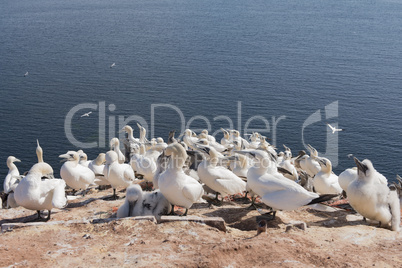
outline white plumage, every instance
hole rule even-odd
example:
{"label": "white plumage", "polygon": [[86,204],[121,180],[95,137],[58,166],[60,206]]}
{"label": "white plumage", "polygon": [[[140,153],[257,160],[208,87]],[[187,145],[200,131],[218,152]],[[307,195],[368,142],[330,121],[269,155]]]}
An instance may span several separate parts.
{"label": "white plumage", "polygon": [[125,188],[135,181],[136,181],[133,169],[129,164],[120,164],[118,161],[118,156],[116,152],[112,151],[108,151],[105,156],[106,162],[103,173],[105,177],[111,185],[113,189],[113,195],[116,199],[116,188],[121,187]]}
{"label": "white plumage", "polygon": [[171,209],[171,205],[165,197],[161,193],[158,189],[152,192],[143,192],[140,186],[136,184],[133,184],[128,187],[126,191],[126,195],[125,200],[122,206],[118,209],[117,214],[117,218],[136,216],[154,216],[158,219],[163,215],[165,215],[169,213]]}
{"label": "white plumage", "polygon": [[65,181],[58,179],[41,180],[41,177],[52,173],[52,172],[45,163],[38,163],[33,166],[25,177],[21,181],[16,188],[14,196],[16,201],[19,205],[28,209],[38,211],[38,217],[40,217],[40,210],[48,210],[49,212],[47,219],[50,219],[50,212],[52,208],[61,208],[65,206],[67,202],[65,194],[65,188],[66,184]]}
{"label": "white plumage", "polygon": [[321,194],[338,194],[342,193],[342,189],[338,181],[338,176],[333,173],[332,170],[332,165],[329,159],[323,157],[318,159],[319,163],[320,163],[321,169],[315,176],[313,180],[313,183],[315,191]]}
{"label": "white plumage", "polygon": [[65,181],[68,186],[76,190],[80,189],[85,190],[93,183],[95,178],[95,174],[87,167],[83,166],[79,164],[79,153],[72,151],[68,151],[67,153],[59,156],[61,158],[63,158],[67,161],[61,166],[60,172],[61,178]]}
{"label": "white plumage", "polygon": [[381,226],[387,227],[390,223],[392,231],[399,231],[400,227],[400,202],[396,191],[391,191],[386,185],[378,183],[378,179],[379,173],[375,170],[371,161],[366,159],[361,162],[355,157],[355,161],[358,169],[358,174],[357,179],[350,183],[347,189],[348,200],[350,204],[358,213],[367,218],[372,220],[379,221]]}
{"label": "white plumage", "polygon": [[215,191],[221,194],[222,197],[246,191],[246,183],[240,178],[231,171],[226,168],[222,166],[217,166],[217,163],[219,160],[218,152],[212,147],[204,146],[202,150],[208,154],[209,158],[204,159],[198,167],[198,173],[200,180],[210,188]]}
{"label": "white plumage", "polygon": [[105,165],[105,155],[104,153],[100,153],[96,159],[89,162],[88,168],[92,170],[94,172],[95,176],[95,178],[94,183],[97,185],[110,185],[109,181],[106,179],[103,173]]}
{"label": "white plumage", "polygon": [[193,203],[200,199],[203,193],[203,189],[200,183],[190,176],[186,175],[183,170],[183,166],[187,157],[187,154],[183,146],[178,143],[173,143],[168,146],[165,152],[166,156],[170,156],[170,158],[167,169],[163,173],[159,175],[158,181],[158,185],[161,192],[171,204],[181,206],[186,208],[185,216],[187,214],[187,210],[191,207]]}
{"label": "white plumage", "polygon": [[274,210],[293,210],[308,204],[320,196],[318,194],[305,190],[302,186],[291,180],[283,178],[282,179],[277,176],[267,173],[270,167],[270,161],[266,152],[261,150],[254,150],[252,151],[244,151],[238,153],[247,153],[251,155],[255,158],[255,165],[249,169],[247,177],[247,185],[253,192],[260,196],[263,202]]}

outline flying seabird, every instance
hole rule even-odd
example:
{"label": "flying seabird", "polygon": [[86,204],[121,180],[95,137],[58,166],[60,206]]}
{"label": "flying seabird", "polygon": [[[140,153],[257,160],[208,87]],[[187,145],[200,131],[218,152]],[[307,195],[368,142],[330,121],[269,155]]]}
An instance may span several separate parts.
{"label": "flying seabird", "polygon": [[333,134],[338,131],[338,132],[341,131],[345,131],[345,129],[339,129],[334,127],[328,123],[327,124],[332,131]]}
{"label": "flying seabird", "polygon": [[91,111],[86,113],[85,113],[80,116],[82,117],[89,117],[89,115],[93,112]]}

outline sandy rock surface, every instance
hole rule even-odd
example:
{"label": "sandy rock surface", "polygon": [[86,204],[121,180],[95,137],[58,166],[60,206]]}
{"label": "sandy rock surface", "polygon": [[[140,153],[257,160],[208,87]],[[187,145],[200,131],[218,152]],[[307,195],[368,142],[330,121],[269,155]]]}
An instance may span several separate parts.
{"label": "sandy rock surface", "polygon": [[[240,200],[224,202],[223,206],[210,208],[207,203],[196,203],[189,211],[189,215],[204,217],[222,217],[226,223],[227,233],[202,223],[184,221],[168,222],[158,224],[148,220],[116,220],[91,223],[94,219],[114,218],[118,207],[123,203],[123,199],[110,201],[102,199],[112,193],[111,189],[104,191],[93,190],[84,197],[80,196],[70,201],[66,209],[53,209],[50,222],[39,225],[13,229],[0,234],[0,267],[164,267],[299,267],[402,267],[402,234],[378,227],[374,224],[363,222],[362,217],[345,210],[318,211],[309,207],[305,207],[289,212],[278,212],[275,220],[267,221],[267,230],[257,235],[257,217],[261,215],[258,211],[246,209],[249,205]],[[25,222],[35,218],[34,212],[20,207],[15,209],[1,210],[0,224]],[[51,224],[59,221],[66,222],[71,224]],[[304,222],[307,228],[303,231],[300,226]]]}

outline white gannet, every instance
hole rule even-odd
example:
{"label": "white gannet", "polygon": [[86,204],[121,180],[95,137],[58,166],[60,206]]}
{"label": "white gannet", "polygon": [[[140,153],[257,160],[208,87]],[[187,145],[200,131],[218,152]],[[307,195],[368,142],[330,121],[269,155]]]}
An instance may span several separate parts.
{"label": "white gannet", "polygon": [[328,123],[327,124],[330,129],[331,129],[333,134],[336,132],[343,131],[346,129],[341,129],[334,127]]}
{"label": "white gannet", "polygon": [[147,142],[146,135],[146,129],[143,127],[138,123],[137,122],[138,129],[139,127],[140,134],[139,141],[140,143],[144,143]]}
{"label": "white gannet", "polygon": [[157,145],[162,148],[161,149],[160,151],[161,151],[167,148],[168,144],[164,142],[164,141],[162,137],[159,137],[157,138],[156,139]]}
{"label": "white gannet", "polygon": [[8,174],[7,174],[3,184],[3,189],[5,193],[13,192],[21,179],[19,171],[17,167],[14,163],[15,162],[21,162],[20,160],[13,156],[9,156],[7,159],[7,166],[9,169]]}
{"label": "white gannet", "polygon": [[231,161],[235,161],[235,165],[234,165],[232,170],[234,174],[243,179],[247,179],[247,173],[250,166],[249,163],[248,157],[247,157],[244,155],[235,153],[233,156],[234,156],[234,160]]}
{"label": "white gannet", "polygon": [[220,142],[221,144],[222,145],[226,147],[227,148],[231,145],[230,136],[229,132],[226,130],[222,128],[221,129],[222,131],[224,136],[223,137]]}
{"label": "white gannet", "polygon": [[361,162],[356,158],[354,158],[358,169],[358,174],[357,178],[349,184],[347,192],[349,203],[356,211],[364,217],[372,220],[379,221],[380,225],[384,227],[391,225],[391,229],[394,231],[399,231],[400,227],[400,202],[396,190],[390,190],[387,185],[379,184],[377,177],[379,173],[375,169],[371,161],[366,159]]}
{"label": "white gannet", "polygon": [[319,202],[325,201],[334,196],[332,195],[328,195],[320,196],[316,193],[310,192],[305,189],[294,181],[287,179],[282,179],[272,174],[268,173],[271,166],[268,153],[262,150],[246,150],[238,152],[239,153],[251,155],[254,158],[255,162],[254,166],[250,167],[247,176],[247,185],[253,192],[261,197],[263,203],[272,208],[274,215],[277,210],[294,210],[302,206],[312,204]]}
{"label": "white gannet", "polygon": [[216,141],[215,137],[211,135],[210,136],[208,130],[205,129],[200,132],[204,134],[205,134],[206,137],[209,142],[215,143]]}
{"label": "white gannet", "polygon": [[109,181],[106,179],[103,173],[104,168],[105,164],[105,153],[99,153],[99,154],[96,159],[93,160],[89,162],[88,168],[92,170],[94,172],[95,176],[94,183],[99,186],[110,185]]}
{"label": "white gannet", "polygon": [[292,180],[295,181],[299,179],[299,176],[296,168],[291,162],[292,155],[290,149],[288,148],[284,145],[285,149],[286,148],[285,152],[283,152],[282,161],[279,162],[279,159],[278,162],[278,166],[286,171],[283,175],[287,178]]}
{"label": "white gannet", "polygon": [[91,111],[86,113],[85,113],[80,116],[82,117],[89,117],[89,115],[93,112]]}
{"label": "white gannet", "polygon": [[116,152],[112,151],[108,151],[105,156],[106,162],[103,173],[106,179],[111,185],[113,189],[113,198],[117,199],[116,188],[121,187],[127,188],[131,184],[136,181],[133,169],[129,164],[120,164],[118,161],[118,157]]}
{"label": "white gannet", "polygon": [[199,136],[198,144],[206,145],[207,146],[212,147],[217,151],[221,153],[222,153],[227,150],[227,148],[219,143],[216,143],[218,142],[208,140],[205,133],[201,133]]}
{"label": "white gannet", "polygon": [[[48,174],[53,174],[53,169],[48,163],[44,162],[43,157],[43,150],[40,145],[38,139],[37,141],[37,145],[36,152],[38,160],[38,163],[43,163],[49,167],[47,168],[52,170],[52,172]],[[51,177],[49,178],[53,178],[55,177]]]}
{"label": "white gannet", "polygon": [[118,162],[121,164],[125,163],[125,155],[121,152],[120,148],[120,144],[119,139],[115,137],[116,138],[112,138],[110,142],[110,146],[111,150],[115,151],[117,153],[118,157]]}
{"label": "white gannet", "polygon": [[257,149],[259,147],[260,143],[260,134],[257,132],[253,132],[250,137],[250,141],[249,148],[252,149]]}
{"label": "white gannet", "polygon": [[298,159],[298,164],[302,170],[304,170],[312,178],[320,171],[321,167],[319,163],[316,159],[318,157],[318,153],[316,149],[310,145],[308,145],[308,148],[310,152],[310,156],[307,155],[307,154],[299,156]]}
{"label": "white gannet", "polygon": [[24,77],[28,76],[29,74],[28,70],[24,75]]}
{"label": "white gannet", "polygon": [[6,207],[9,208],[13,208],[18,207],[18,205],[15,200],[14,197],[14,193],[15,189],[18,185],[18,184],[23,177],[22,175],[21,177],[18,169],[14,163],[15,162],[21,162],[21,161],[13,156],[9,156],[7,159],[7,165],[9,169],[8,174],[7,174],[3,184],[3,190],[6,195],[7,199],[7,202]]}
{"label": "white gannet", "polygon": [[192,134],[193,133],[190,129],[186,129],[182,135],[183,137],[182,139],[183,141],[186,145],[194,150],[197,149],[194,146],[194,145],[198,140],[198,138],[197,137],[193,137]]}
{"label": "white gannet", "polygon": [[202,185],[193,178],[185,174],[183,170],[183,166],[187,158],[187,154],[183,146],[178,143],[173,143],[168,146],[165,151],[165,155],[170,157],[167,168],[163,173],[159,175],[158,181],[158,185],[161,192],[171,204],[187,208],[183,216],[187,215],[188,210],[192,205],[195,202],[200,199],[203,193]]}
{"label": "white gannet", "polygon": [[48,210],[48,215],[46,221],[50,219],[51,209],[54,208],[62,208],[68,203],[65,194],[65,188],[66,184],[65,181],[59,179],[41,180],[41,177],[51,174],[54,170],[49,169],[49,166],[42,163],[37,163],[30,169],[28,173],[21,181],[16,188],[14,194],[15,199],[19,205],[27,209],[36,210],[38,215],[38,219],[42,220],[40,213],[41,210]]}
{"label": "white gannet", "polygon": [[110,68],[112,68],[116,66],[115,62],[114,64],[113,62],[110,66]]}
{"label": "white gannet", "polygon": [[145,146],[142,144],[138,146],[136,146],[132,149],[132,153],[130,161],[130,164],[133,170],[138,174],[142,175],[144,179],[148,182],[153,182],[153,180],[155,173],[157,169],[156,162],[156,160],[160,154],[157,150],[151,152],[150,151],[148,156],[146,153],[140,154],[145,151]]}
{"label": "white gannet", "polygon": [[64,158],[65,162],[62,166],[60,170],[61,178],[65,181],[67,185],[75,190],[87,190],[88,186],[94,183],[95,175],[93,171],[87,167],[83,166],[79,164],[79,154],[74,151],[68,151],[67,153],[59,156],[60,158]]}
{"label": "white gannet", "polygon": [[321,169],[315,176],[313,180],[314,190],[320,194],[340,194],[342,193],[342,189],[338,181],[338,176],[333,173],[332,170],[332,164],[330,160],[326,158],[322,157],[318,158],[319,164],[320,162]]}
{"label": "white gannet", "polygon": [[77,152],[79,155],[79,164],[85,166],[85,167],[89,167],[89,165],[91,161],[92,160],[88,160],[87,155],[87,154],[82,151],[84,150],[78,150]]}
{"label": "white gannet", "polygon": [[216,197],[218,197],[218,193],[220,193],[222,197],[222,201],[225,196],[246,192],[246,182],[228,169],[222,166],[217,166],[219,159],[224,155],[220,155],[213,147],[203,146],[199,149],[207,154],[208,158],[204,159],[198,167],[198,175],[201,181],[205,184],[210,188],[216,192]]}
{"label": "white gannet", "polygon": [[163,215],[167,215],[171,210],[171,205],[167,199],[161,194],[159,190],[156,190],[152,192],[143,192],[141,187],[137,184],[133,184],[128,187],[126,191],[126,195],[124,203],[120,206],[116,214],[117,218],[137,216],[155,216],[158,220]]}
{"label": "white gannet", "polygon": [[249,142],[240,136],[240,132],[237,130],[230,130],[231,134],[231,139],[232,141],[236,141],[240,143],[241,144],[243,145],[241,146],[247,149],[249,148]]}

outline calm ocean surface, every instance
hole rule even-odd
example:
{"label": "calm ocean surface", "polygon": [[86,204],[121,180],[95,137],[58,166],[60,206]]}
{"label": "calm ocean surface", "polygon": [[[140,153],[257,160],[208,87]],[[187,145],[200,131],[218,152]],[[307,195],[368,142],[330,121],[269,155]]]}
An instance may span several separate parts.
{"label": "calm ocean surface", "polygon": [[[210,122],[211,132],[230,126],[229,121],[233,121],[233,127],[244,129],[248,120],[254,116],[260,116],[248,124],[249,128],[263,128],[262,117],[269,123],[269,131],[262,132],[282,150],[282,144],[289,146],[295,154],[309,143],[325,154],[327,142],[333,147],[337,144],[339,150],[330,152],[339,162],[334,171],[338,174],[355,163],[346,156],[351,153],[361,159],[370,158],[376,168],[392,181],[397,173],[402,174],[402,144],[402,1],[368,0],[307,0],[303,1],[235,0],[226,1],[156,0],[80,0],[62,1],[56,0],[20,1],[4,0],[0,2],[0,128],[0,184],[7,174],[6,159],[11,154],[23,161],[17,164],[21,173],[28,170],[37,160],[35,152],[37,138],[43,148],[45,161],[51,164],[58,177],[61,164],[58,156],[69,150],[79,150],[65,137],[65,117],[74,106],[84,103],[97,105],[97,109],[82,109],[73,116],[71,129],[75,138],[82,142],[97,142],[104,137],[107,141],[118,132],[119,119],[136,118],[148,123],[148,133],[167,139],[169,130],[183,128],[178,111],[183,113],[185,122],[193,129],[209,127],[204,118]],[[336,124],[347,131],[327,137],[327,122]],[[109,149],[102,145],[85,150],[90,159]],[[93,110],[89,117],[80,118],[80,114]],[[139,131],[134,122],[129,122],[134,128],[136,137]],[[176,107],[156,107],[152,104],[162,104]],[[155,125],[151,126],[152,106]],[[105,104],[105,113],[100,109]]]}

